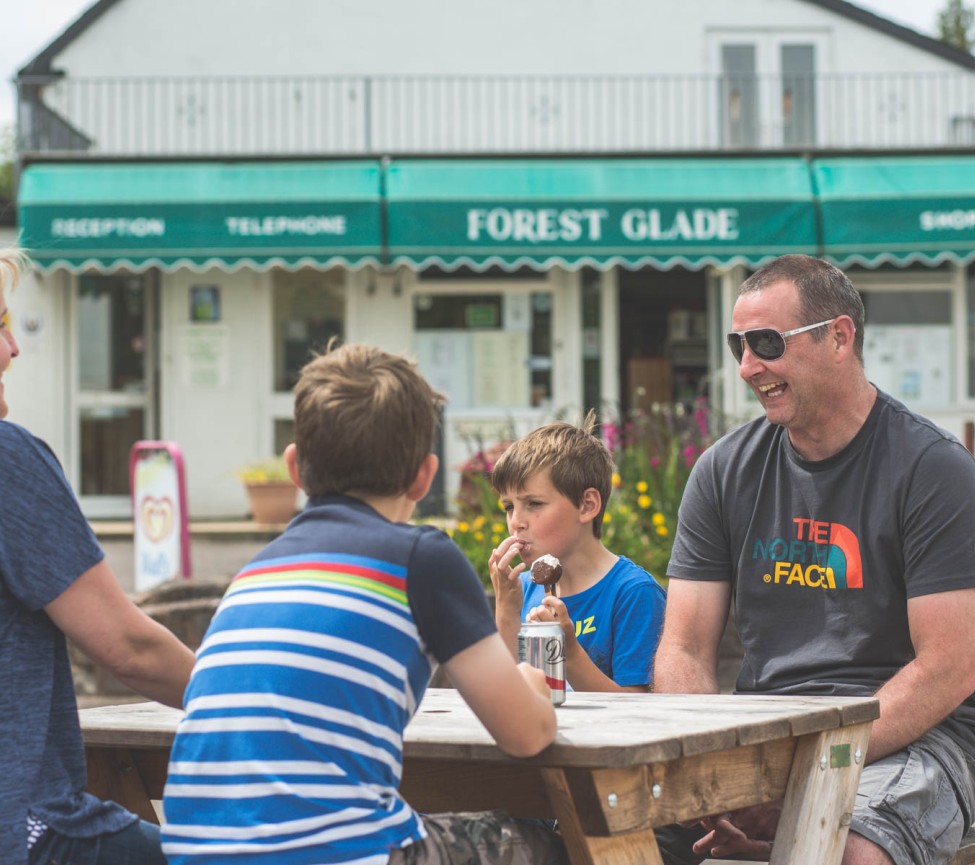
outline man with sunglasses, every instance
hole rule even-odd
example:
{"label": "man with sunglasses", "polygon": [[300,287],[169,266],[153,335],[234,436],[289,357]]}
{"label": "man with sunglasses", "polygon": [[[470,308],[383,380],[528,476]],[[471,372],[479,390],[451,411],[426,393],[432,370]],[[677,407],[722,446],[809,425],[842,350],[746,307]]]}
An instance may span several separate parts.
{"label": "man with sunglasses", "polygon": [[[975,461],[958,440],[871,385],[863,364],[864,306],[846,275],[822,260],[792,254],[770,262],[741,285],[727,340],[742,379],[750,386],[766,414],[721,438],[695,465],[682,502],[670,566],[666,618],[655,666],[656,691],[717,693],[718,646],[732,603],[744,653],[736,687],[737,693],[877,695],[882,713],[873,727],[844,857],[844,865],[934,865],[948,862],[972,821],[975,808],[975,645]],[[693,828],[663,830],[659,840],[667,862],[692,862],[739,853],[769,855],[779,810],[774,804],[714,817]]]}

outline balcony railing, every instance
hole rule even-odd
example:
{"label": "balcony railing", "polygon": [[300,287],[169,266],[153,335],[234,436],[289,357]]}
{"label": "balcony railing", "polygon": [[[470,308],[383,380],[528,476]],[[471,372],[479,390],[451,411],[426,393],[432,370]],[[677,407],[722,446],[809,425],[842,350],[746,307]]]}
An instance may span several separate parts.
{"label": "balcony railing", "polygon": [[710,151],[847,150],[964,148],[975,144],[975,73],[901,73],[801,76],[490,77],[349,77],[67,78],[20,82],[19,147],[24,154],[67,152],[116,157],[196,157],[316,155],[706,152]]}

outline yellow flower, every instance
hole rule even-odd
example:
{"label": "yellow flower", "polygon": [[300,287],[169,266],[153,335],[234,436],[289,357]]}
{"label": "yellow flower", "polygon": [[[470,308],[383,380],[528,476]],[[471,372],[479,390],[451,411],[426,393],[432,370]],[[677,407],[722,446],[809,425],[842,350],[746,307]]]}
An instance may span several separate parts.
{"label": "yellow flower", "polygon": [[456,528],[457,532],[466,533],[470,531],[470,526],[466,521],[461,521],[457,523]]}
{"label": "yellow flower", "polygon": [[648,509],[652,502],[651,498],[647,495],[643,494],[638,497],[637,502],[638,506],[642,509]]}
{"label": "yellow flower", "polygon": [[646,481],[641,480],[637,482],[636,487],[637,491],[641,493],[646,493],[648,489],[648,485]]}
{"label": "yellow flower", "polygon": [[652,521],[657,527],[666,525],[666,517],[662,513],[658,512],[652,516]]}
{"label": "yellow flower", "polygon": [[612,473],[612,488],[619,488],[621,485],[621,476],[617,473]]}
{"label": "yellow flower", "polygon": [[656,529],[656,533],[661,537],[665,537],[669,534],[669,530],[667,529],[666,525],[658,525]]}
{"label": "yellow flower", "polygon": [[486,522],[486,518],[482,515],[478,515],[473,521],[472,526],[475,529],[479,529],[484,526]]}
{"label": "yellow flower", "polygon": [[491,528],[493,533],[497,535],[500,535],[504,533],[504,526],[501,524],[497,522],[493,523]]}
{"label": "yellow flower", "polygon": [[620,503],[617,508],[618,513],[624,516],[629,513],[629,509],[627,505],[623,503]]}
{"label": "yellow flower", "polygon": [[474,534],[474,539],[479,542],[483,541],[485,537],[484,533],[477,530]]}
{"label": "yellow flower", "polygon": [[501,541],[503,537],[499,534],[496,533],[492,535],[491,543],[495,548]]}
{"label": "yellow flower", "polygon": [[603,520],[603,524],[607,524],[612,522],[612,516],[608,511],[604,513]]}

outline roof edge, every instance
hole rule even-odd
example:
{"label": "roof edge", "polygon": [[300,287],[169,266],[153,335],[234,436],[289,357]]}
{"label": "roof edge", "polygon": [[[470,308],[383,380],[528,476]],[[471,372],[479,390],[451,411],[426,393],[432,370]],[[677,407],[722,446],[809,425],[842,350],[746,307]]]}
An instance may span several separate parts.
{"label": "roof edge", "polygon": [[964,68],[975,69],[975,58],[972,54],[933,37],[921,33],[909,27],[899,24],[845,0],[804,0],[808,2],[862,24]]}
{"label": "roof edge", "polygon": [[17,78],[30,75],[42,75],[53,74],[57,71],[51,66],[52,60],[87,29],[110,8],[116,4],[119,0],[99,0],[89,7],[60,34],[23,67],[17,73]]}

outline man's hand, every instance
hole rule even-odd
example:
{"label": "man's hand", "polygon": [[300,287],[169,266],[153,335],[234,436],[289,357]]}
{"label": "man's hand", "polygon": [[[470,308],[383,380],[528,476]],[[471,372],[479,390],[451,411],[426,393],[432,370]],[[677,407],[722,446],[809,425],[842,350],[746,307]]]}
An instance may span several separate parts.
{"label": "man's hand", "polygon": [[768,859],[781,812],[781,803],[771,803],[746,808],[707,817],[699,822],[708,832],[692,846],[693,852],[698,855],[721,858],[738,855],[743,855]]}

